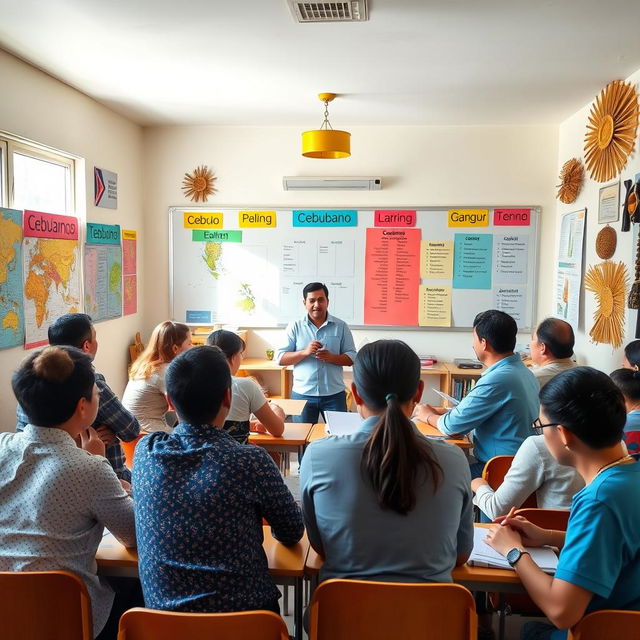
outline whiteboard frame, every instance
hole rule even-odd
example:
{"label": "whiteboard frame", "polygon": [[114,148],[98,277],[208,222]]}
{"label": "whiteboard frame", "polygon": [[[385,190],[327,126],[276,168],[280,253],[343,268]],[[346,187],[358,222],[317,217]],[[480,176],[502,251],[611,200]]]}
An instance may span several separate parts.
{"label": "whiteboard frame", "polygon": [[[172,217],[177,211],[250,210],[273,210],[320,209],[324,211],[338,211],[346,209],[359,211],[394,210],[436,211],[440,212],[452,209],[530,209],[535,215],[535,247],[533,259],[535,271],[531,288],[531,310],[532,326],[518,327],[518,333],[530,333],[536,325],[538,293],[539,250],[541,235],[541,221],[542,207],[538,205],[484,205],[478,204],[426,206],[402,205],[369,205],[365,206],[353,205],[333,206],[311,205],[254,205],[236,204],[232,205],[215,203],[216,204],[176,205],[168,207],[167,223],[169,228],[168,238],[169,242],[169,310],[171,319],[175,321],[174,312],[173,230]],[[349,324],[350,329],[359,330],[427,331],[468,333],[473,327],[435,327],[384,325],[365,325]],[[240,326],[239,328],[256,330],[285,329],[288,323],[279,323],[275,325],[261,326]],[[185,323],[191,326],[210,326],[206,323]]]}

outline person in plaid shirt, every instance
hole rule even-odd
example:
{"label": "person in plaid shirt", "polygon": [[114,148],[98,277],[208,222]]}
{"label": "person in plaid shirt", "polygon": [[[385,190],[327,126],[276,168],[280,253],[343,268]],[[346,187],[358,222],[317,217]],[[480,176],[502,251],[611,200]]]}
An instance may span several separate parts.
{"label": "person in plaid shirt", "polygon": [[[129,483],[131,479],[131,472],[125,465],[124,455],[119,440],[127,442],[135,439],[141,430],[138,420],[125,408],[106,382],[103,375],[96,373],[95,378],[99,393],[99,408],[94,425],[106,447],[105,455],[119,478]],[[98,346],[95,328],[89,315],[79,313],[61,315],[48,329],[48,337],[50,345],[73,346],[95,358]],[[29,418],[20,405],[17,405],[16,418],[17,418],[16,431],[22,431],[29,422]]]}

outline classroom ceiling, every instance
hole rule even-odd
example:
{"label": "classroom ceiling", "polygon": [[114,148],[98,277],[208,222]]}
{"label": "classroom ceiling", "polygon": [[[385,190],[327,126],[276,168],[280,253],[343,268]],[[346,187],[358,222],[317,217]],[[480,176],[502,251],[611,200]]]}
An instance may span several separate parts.
{"label": "classroom ceiling", "polygon": [[315,95],[322,90],[342,94],[329,109],[335,129],[358,125],[466,125],[558,123],[589,102],[608,81],[625,78],[640,67],[640,1],[631,0],[369,0],[369,21],[360,23],[296,24],[284,0],[0,0],[0,46],[142,125],[216,124],[221,125],[292,125],[314,129],[322,122],[322,106]]}

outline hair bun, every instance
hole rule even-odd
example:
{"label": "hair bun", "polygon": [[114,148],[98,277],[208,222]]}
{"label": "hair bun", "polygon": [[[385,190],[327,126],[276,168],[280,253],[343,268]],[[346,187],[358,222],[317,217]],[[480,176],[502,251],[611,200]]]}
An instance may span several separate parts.
{"label": "hair bun", "polygon": [[67,351],[57,346],[49,346],[42,350],[33,360],[33,370],[36,375],[50,382],[59,383],[65,382],[73,372],[75,365],[72,359]]}

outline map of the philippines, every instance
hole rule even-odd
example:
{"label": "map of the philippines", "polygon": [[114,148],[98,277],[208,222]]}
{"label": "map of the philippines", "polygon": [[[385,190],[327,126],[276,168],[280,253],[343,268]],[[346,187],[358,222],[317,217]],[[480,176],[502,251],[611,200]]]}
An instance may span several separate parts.
{"label": "map of the philippines", "polygon": [[0,208],[0,349],[8,348],[22,345],[24,340],[23,303],[22,296],[22,214],[21,211]]}

